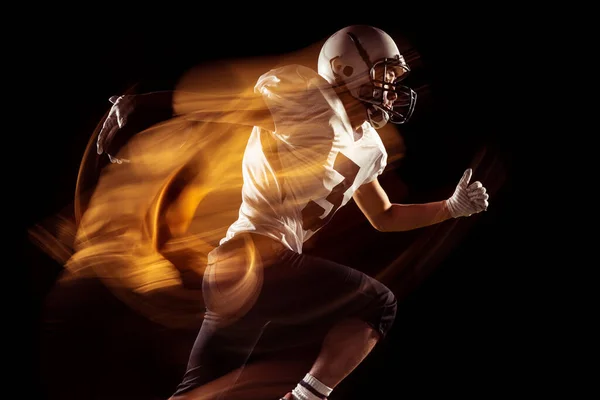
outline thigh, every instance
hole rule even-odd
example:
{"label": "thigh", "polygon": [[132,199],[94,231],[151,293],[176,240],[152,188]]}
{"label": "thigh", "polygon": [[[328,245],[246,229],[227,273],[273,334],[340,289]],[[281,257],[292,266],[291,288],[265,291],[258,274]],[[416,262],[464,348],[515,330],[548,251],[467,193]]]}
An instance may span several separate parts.
{"label": "thigh", "polygon": [[262,315],[272,323],[273,327],[282,326],[310,327],[314,326],[326,328],[343,319],[353,317],[364,317],[382,297],[387,295],[389,289],[373,278],[353,268],[331,261],[309,255],[299,254],[287,250],[282,252],[278,261],[264,270],[264,283],[253,312]]}
{"label": "thigh", "polygon": [[203,322],[192,349],[185,374],[175,393],[177,395],[192,391],[196,392],[210,389],[220,393],[229,390],[235,383],[242,368],[247,362],[268,323],[262,315],[247,312],[255,305],[262,282],[259,257],[252,256],[252,243],[242,238],[237,239],[218,247],[209,257],[209,263],[205,270],[202,288],[206,310]]}

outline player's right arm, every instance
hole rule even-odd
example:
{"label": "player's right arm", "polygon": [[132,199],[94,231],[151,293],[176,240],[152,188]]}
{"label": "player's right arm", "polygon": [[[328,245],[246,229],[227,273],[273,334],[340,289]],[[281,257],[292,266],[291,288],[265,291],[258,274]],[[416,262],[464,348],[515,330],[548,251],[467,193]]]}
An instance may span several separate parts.
{"label": "player's right arm", "polygon": [[207,95],[198,93],[182,92],[175,92],[173,98],[173,104],[174,114],[183,116],[188,120],[204,122],[212,122],[242,125],[252,127],[257,126],[272,131],[275,129],[271,113],[261,94],[253,92],[228,95]]}
{"label": "player's right arm", "polygon": [[117,133],[127,122],[128,117],[135,112],[144,114],[146,128],[171,117],[178,117],[192,121],[237,124],[252,127],[256,126],[272,132],[278,131],[287,139],[299,132],[305,136],[329,124],[332,112],[331,107],[319,90],[312,90],[320,78],[317,73],[303,66],[292,65],[275,69],[261,75],[254,87],[239,91],[233,90],[228,93],[223,93],[176,91],[164,91],[133,95],[114,96],[110,99],[113,105],[97,138],[97,154],[110,153],[109,146]]}
{"label": "player's right arm", "polygon": [[110,146],[118,132],[127,124],[129,117],[135,113],[144,115],[144,124],[140,129],[146,128],[174,117],[180,117],[190,121],[238,124],[251,127],[256,126],[272,131],[275,129],[271,113],[261,94],[256,92],[242,93],[234,93],[227,95],[213,95],[194,92],[176,91],[162,91],[141,94],[114,96],[110,98],[112,106],[98,135],[96,144],[98,154],[106,153],[113,163],[121,161],[112,156]]}

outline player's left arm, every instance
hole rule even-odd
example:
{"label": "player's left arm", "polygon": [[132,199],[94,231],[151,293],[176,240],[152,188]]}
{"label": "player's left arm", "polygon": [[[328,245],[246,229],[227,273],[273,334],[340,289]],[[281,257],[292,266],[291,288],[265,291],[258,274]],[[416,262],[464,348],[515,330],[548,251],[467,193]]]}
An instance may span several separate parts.
{"label": "player's left arm", "polygon": [[486,210],[488,206],[488,195],[484,186],[478,181],[468,185],[472,174],[472,169],[467,169],[464,174],[451,197],[447,200],[418,204],[405,204],[391,203],[385,191],[380,184],[377,179],[363,185],[355,192],[353,197],[359,208],[367,218],[375,229],[385,232],[406,231],[436,224],[452,218],[467,216]]}

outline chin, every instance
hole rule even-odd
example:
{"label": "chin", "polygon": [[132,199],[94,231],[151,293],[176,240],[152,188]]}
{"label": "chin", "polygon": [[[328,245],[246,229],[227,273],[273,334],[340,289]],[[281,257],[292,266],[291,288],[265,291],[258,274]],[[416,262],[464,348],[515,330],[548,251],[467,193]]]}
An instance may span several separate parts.
{"label": "chin", "polygon": [[388,123],[390,118],[388,113],[378,108],[372,107],[367,110],[368,119],[372,126],[376,129],[380,129],[384,127]]}

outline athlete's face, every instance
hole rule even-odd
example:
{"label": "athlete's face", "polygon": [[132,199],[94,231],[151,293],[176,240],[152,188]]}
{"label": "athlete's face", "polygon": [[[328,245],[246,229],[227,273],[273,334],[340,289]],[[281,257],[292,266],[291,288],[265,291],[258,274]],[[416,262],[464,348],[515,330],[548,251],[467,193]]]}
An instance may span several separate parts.
{"label": "athlete's face", "polygon": [[402,67],[396,66],[389,66],[385,67],[383,63],[375,66],[373,70],[374,86],[378,88],[382,88],[383,90],[381,101],[384,106],[388,108],[393,108],[393,103],[397,100],[398,96],[394,90],[389,90],[393,87],[387,85],[400,80],[406,72]]}
{"label": "athlete's face", "polygon": [[[372,98],[377,103],[382,105],[387,108],[392,109],[395,101],[398,99],[398,95],[390,84],[397,82],[401,79],[406,72],[406,70],[399,66],[389,66],[385,67],[383,63],[373,68],[370,82],[364,86],[365,92],[363,93],[366,98]],[[348,92],[343,92],[339,95],[344,104],[347,113],[352,125],[355,129],[361,126],[364,122],[369,120],[367,113],[368,104],[358,100]],[[377,109],[382,113],[385,111]]]}

